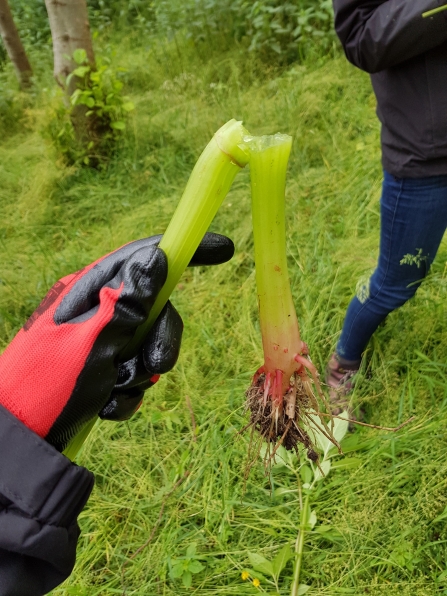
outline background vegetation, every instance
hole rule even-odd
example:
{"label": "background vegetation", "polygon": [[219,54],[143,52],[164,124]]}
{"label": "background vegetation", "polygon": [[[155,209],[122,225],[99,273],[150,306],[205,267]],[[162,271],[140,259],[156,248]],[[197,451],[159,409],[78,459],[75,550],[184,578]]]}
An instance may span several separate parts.
{"label": "background vegetation", "polygon": [[[335,345],[346,308],[358,280],[371,272],[377,257],[381,173],[378,128],[369,79],[348,64],[331,35],[328,4],[265,2],[130,2],[90,3],[97,55],[111,63],[134,107],[119,145],[104,170],[64,166],[49,132],[61,99],[51,76],[51,55],[43,2],[16,0],[12,5],[36,72],[33,94],[19,94],[9,64],[2,62],[0,101],[0,236],[2,260],[0,279],[0,323],[2,347],[6,346],[55,280],[128,241],[164,231],[197,157],[216,129],[230,117],[240,118],[253,133],[287,132],[295,137],[287,186],[288,248],[293,291],[303,335],[321,371]],[[145,403],[129,424],[102,423],[91,435],[78,461],[95,472],[97,485],[80,521],[82,529],[75,572],[54,595],[275,594],[277,589],[262,575],[259,589],[241,579],[241,571],[251,567],[253,553],[271,559],[287,543],[294,544],[299,522],[297,478],[280,460],[268,479],[259,461],[245,484],[249,436],[236,436],[247,420],[243,411],[244,391],[262,359],[256,308],[248,172],[241,173],[211,228],[234,238],[237,253],[230,263],[212,270],[200,268],[188,271],[172,298],[186,322],[183,347],[177,367],[146,394]],[[312,595],[432,596],[447,593],[445,521],[447,517],[446,472],[447,349],[446,344],[447,245],[444,240],[430,275],[413,300],[388,318],[369,346],[354,397],[371,423],[394,426],[414,413],[416,422],[396,435],[358,428],[344,442],[345,457],[334,460],[334,468],[311,497],[318,521],[307,539],[302,576]],[[189,589],[171,572],[180,561],[196,570]],[[289,561],[279,580],[280,595],[289,594],[293,568]],[[266,19],[285,24],[281,33],[273,25],[256,37]],[[310,30],[291,29],[306,14]]]}

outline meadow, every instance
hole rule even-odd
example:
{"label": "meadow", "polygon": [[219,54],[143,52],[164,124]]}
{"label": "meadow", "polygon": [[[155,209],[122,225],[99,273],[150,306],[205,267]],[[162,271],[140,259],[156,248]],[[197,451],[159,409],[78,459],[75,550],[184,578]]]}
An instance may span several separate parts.
{"label": "meadow", "polygon": [[[60,100],[49,75],[43,75],[32,99],[16,93],[10,107],[10,122],[2,121],[0,148],[0,235],[2,262],[0,277],[0,341],[3,349],[56,280],[129,241],[164,231],[198,156],[217,128],[231,118],[241,119],[253,134],[281,132],[294,136],[287,183],[288,254],[293,293],[304,341],[308,342],[313,361],[322,372],[339,336],[345,309],[358,284],[373,271],[377,258],[381,178],[379,130],[369,78],[349,65],[337,46],[276,69],[244,51],[198,52],[185,41],[146,41],[130,36],[98,39],[97,43],[122,71],[125,91],[135,105],[119,146],[104,170],[63,165],[45,131]],[[257,312],[250,211],[249,172],[240,172],[210,230],[229,235],[237,246],[234,258],[222,267],[189,269],[171,298],[186,323],[178,365],[146,393],[144,405],[129,423],[102,422],[91,434],[76,462],[95,472],[96,486],[80,521],[82,531],[74,574],[52,595],[101,596],[117,594],[132,596],[290,594],[294,560],[285,565],[276,586],[268,575],[258,574],[259,588],[241,578],[242,570],[251,569],[255,554],[271,560],[287,543],[294,547],[299,525],[298,462],[278,459],[267,477],[260,458],[246,478],[250,433],[238,434],[245,424],[244,393],[263,358]],[[447,411],[447,244],[444,240],[430,274],[412,301],[388,317],[368,346],[352,399],[371,424],[394,427],[414,415],[415,421],[397,433],[358,427],[343,440],[344,457],[334,453],[333,469],[310,496],[317,523],[306,535],[301,577],[311,596],[350,594],[358,596],[432,596],[447,593],[446,415]],[[186,588],[172,569],[181,562],[193,570],[191,587]],[[301,466],[301,480],[306,481],[307,465]]]}

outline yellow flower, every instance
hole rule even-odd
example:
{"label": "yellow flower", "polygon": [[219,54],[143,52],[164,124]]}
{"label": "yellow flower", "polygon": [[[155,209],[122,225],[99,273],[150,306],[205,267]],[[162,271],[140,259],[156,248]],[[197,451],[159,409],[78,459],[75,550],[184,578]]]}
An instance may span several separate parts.
{"label": "yellow flower", "polygon": [[241,575],[243,581],[247,580],[249,577],[249,573],[247,571],[243,571]]}
{"label": "yellow flower", "polygon": [[253,581],[253,586],[258,587],[260,586],[260,580],[258,578],[254,578]]}

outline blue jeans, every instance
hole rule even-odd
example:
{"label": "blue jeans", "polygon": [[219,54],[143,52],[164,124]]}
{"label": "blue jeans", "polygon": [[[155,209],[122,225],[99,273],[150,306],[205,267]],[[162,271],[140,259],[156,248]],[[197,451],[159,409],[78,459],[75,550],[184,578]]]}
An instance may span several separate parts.
{"label": "blue jeans", "polygon": [[377,268],[367,282],[359,286],[357,293],[348,306],[341,335],[336,348],[337,354],[347,360],[356,361],[360,359],[372,334],[389,313],[402,305],[413,296],[426,275],[435,256],[447,226],[447,175],[422,178],[411,178],[399,179],[385,172],[381,200],[381,227],[380,250]]}

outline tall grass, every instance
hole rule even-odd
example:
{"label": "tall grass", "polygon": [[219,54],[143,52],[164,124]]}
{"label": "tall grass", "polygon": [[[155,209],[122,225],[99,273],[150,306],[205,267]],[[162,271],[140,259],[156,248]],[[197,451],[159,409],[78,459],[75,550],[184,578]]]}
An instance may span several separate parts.
{"label": "tall grass", "polygon": [[[167,43],[137,50],[122,39],[115,60],[126,69],[127,89],[137,107],[121,147],[106,172],[63,168],[38,131],[52,107],[26,109],[27,128],[0,143],[1,246],[0,323],[2,346],[7,344],[53,282],[121,244],[146,235],[163,232],[198,155],[214,131],[231,116],[242,120],[256,134],[283,132],[294,136],[287,187],[288,243],[292,289],[303,334],[321,370],[337,340],[345,309],[360,277],[370,274],[377,256],[381,172],[377,123],[369,80],[337,55],[308,61],[280,72],[268,69],[253,58],[226,54],[210,63]],[[172,299],[185,320],[184,344],[178,365],[146,394],[145,403],[128,425],[103,422],[90,437],[78,461],[96,473],[96,487],[80,521],[82,529],[75,572],[53,595],[255,594],[257,589],[240,579],[240,570],[249,565],[247,551],[272,556],[288,541],[293,545],[300,520],[295,478],[279,461],[268,480],[260,462],[243,486],[249,437],[236,435],[246,421],[243,391],[262,360],[253,265],[248,172],[241,173],[211,228],[232,237],[237,247],[233,261],[214,269],[188,270]],[[320,530],[308,533],[301,580],[312,586],[310,595],[354,594],[379,596],[447,594],[445,515],[447,510],[445,453],[447,444],[444,420],[447,406],[446,331],[447,247],[444,241],[430,275],[413,300],[388,318],[369,346],[355,396],[371,423],[393,426],[414,414],[417,422],[397,435],[358,429],[344,441],[346,455],[312,498]],[[193,577],[193,589],[185,590],[169,571],[194,541],[205,570]],[[281,595],[289,594],[293,570],[290,562],[281,577]],[[262,580],[259,592],[273,595],[273,586]]]}

